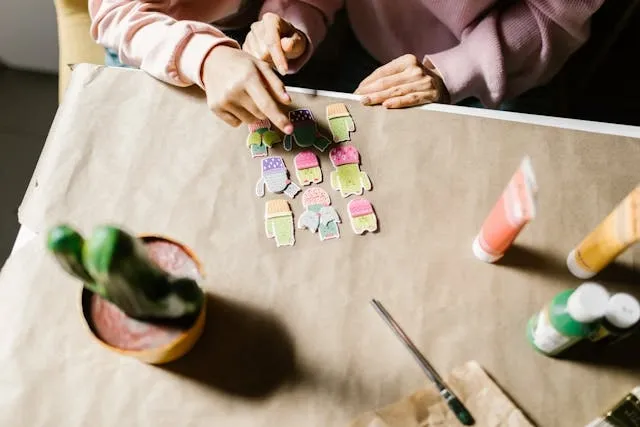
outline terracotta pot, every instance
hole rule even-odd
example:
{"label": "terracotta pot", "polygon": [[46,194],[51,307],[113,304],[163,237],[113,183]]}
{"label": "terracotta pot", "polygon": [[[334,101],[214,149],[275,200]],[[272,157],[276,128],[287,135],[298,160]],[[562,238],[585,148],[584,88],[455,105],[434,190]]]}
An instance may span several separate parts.
{"label": "terracotta pot", "polygon": [[[126,316],[118,307],[87,290],[83,287],[81,298],[81,309],[85,326],[98,343],[111,351],[152,364],[161,364],[171,362],[185,355],[195,344],[203,332],[206,314],[206,298],[198,315],[188,320],[187,326],[169,322],[163,324],[141,321]],[[140,237],[148,248],[150,257],[162,268],[170,273],[199,280],[203,278],[203,270],[200,262],[189,248],[177,242],[162,236],[146,235]]]}

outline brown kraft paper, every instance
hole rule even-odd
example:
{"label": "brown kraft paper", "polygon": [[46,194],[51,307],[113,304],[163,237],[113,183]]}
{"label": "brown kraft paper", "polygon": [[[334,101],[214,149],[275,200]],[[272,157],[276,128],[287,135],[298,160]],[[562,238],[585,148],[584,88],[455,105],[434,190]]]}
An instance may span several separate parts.
{"label": "brown kraft paper", "polygon": [[[351,142],[361,151],[362,167],[370,176],[374,188],[365,194],[375,207],[380,232],[357,237],[350,229],[345,200],[328,185],[332,166],[326,153],[319,153],[324,179],[321,183],[341,217],[340,239],[322,242],[308,230],[296,230],[296,246],[277,248],[264,231],[264,203],[278,197],[269,193],[261,200],[254,194],[261,167],[246,148],[247,128],[229,128],[212,115],[198,90],[182,90],[159,83],[142,72],[78,65],[20,210],[21,223],[40,234],[56,222],[70,222],[85,232],[102,222],[118,223],[135,233],[162,233],[190,246],[204,263],[206,278],[202,283],[212,298],[205,333],[190,355],[166,368],[148,366],[109,353],[92,342],[83,329],[76,308],[79,283],[65,276],[43,251],[40,239],[8,260],[0,278],[0,311],[3,323],[0,347],[0,425],[5,426],[254,426],[346,426],[360,414],[390,404],[425,386],[424,375],[369,305],[370,298],[379,298],[438,370],[445,373],[469,360],[477,360],[531,420],[542,426],[582,426],[640,381],[638,340],[627,341],[616,351],[587,360],[567,361],[546,358],[532,350],[525,337],[526,321],[558,292],[581,283],[565,269],[565,256],[640,180],[640,140],[422,110],[385,111],[345,100],[357,126]],[[525,153],[531,157],[540,187],[538,217],[520,234],[515,246],[496,266],[475,260],[470,243]],[[626,290],[638,295],[639,249],[635,246],[597,278],[613,291]],[[311,109],[326,133],[325,105],[341,101],[330,97],[293,94],[294,105]],[[300,149],[285,152],[279,144],[270,153],[283,156],[295,183],[293,157]],[[290,202],[296,222],[303,211],[300,194]]]}

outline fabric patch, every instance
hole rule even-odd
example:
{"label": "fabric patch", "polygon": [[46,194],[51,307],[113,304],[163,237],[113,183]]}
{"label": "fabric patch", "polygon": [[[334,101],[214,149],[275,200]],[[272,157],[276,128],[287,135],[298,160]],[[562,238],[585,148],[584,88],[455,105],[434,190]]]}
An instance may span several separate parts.
{"label": "fabric patch", "polygon": [[333,141],[337,143],[351,140],[351,133],[356,131],[355,124],[345,104],[343,103],[337,103],[335,104],[331,104],[326,107],[327,120],[333,137]]}
{"label": "fabric patch", "polygon": [[287,201],[282,199],[268,200],[265,205],[265,231],[267,238],[274,238],[277,247],[284,246],[293,246],[295,242],[293,214]]}
{"label": "fabric patch", "polygon": [[347,197],[350,195],[362,195],[364,190],[370,191],[372,186],[369,178],[366,172],[360,170],[359,164],[360,160],[359,153],[355,147],[351,146],[340,146],[332,149],[329,155],[332,163],[337,170],[331,172],[330,179],[332,188],[341,192],[342,197]]}
{"label": "fabric patch", "polygon": [[294,164],[296,171],[296,175],[301,185],[304,186],[314,183],[316,184],[321,182],[323,178],[318,158],[312,151],[304,151],[294,156]]}
{"label": "fabric patch", "polygon": [[317,231],[321,241],[340,238],[338,225],[341,221],[337,211],[331,205],[330,198],[326,191],[319,187],[316,187],[305,190],[302,196],[302,202],[305,209],[304,213],[300,216],[297,227],[301,229],[308,228],[313,234]]}
{"label": "fabric patch", "polygon": [[359,198],[352,200],[348,203],[347,207],[353,231],[359,235],[363,234],[365,231],[374,232],[376,231],[378,227],[377,218],[373,209],[373,207],[369,201],[363,198]]}
{"label": "fabric patch", "polygon": [[330,144],[329,140],[321,134],[317,128],[317,124],[311,111],[307,109],[299,109],[289,112],[289,118],[294,126],[294,132],[290,135],[285,135],[283,143],[285,150],[290,151],[292,147],[293,140],[300,147],[305,148],[314,147],[323,152]]}
{"label": "fabric patch", "polygon": [[249,134],[247,138],[247,146],[250,148],[250,152],[253,158],[267,156],[268,152],[268,148],[272,147],[276,143],[281,142],[281,136],[276,132],[271,130],[271,123],[267,118],[248,125]]}
{"label": "fabric patch", "polygon": [[301,190],[295,183],[291,182],[288,175],[288,171],[282,158],[278,156],[272,156],[261,159],[261,169],[262,173],[256,185],[256,195],[259,197],[263,197],[265,193],[265,185],[269,192],[276,193],[284,193],[292,199]]}

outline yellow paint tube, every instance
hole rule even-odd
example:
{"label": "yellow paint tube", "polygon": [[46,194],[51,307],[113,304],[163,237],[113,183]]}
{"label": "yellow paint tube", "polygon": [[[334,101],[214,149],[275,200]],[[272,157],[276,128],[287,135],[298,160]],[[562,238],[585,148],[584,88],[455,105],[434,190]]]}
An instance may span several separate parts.
{"label": "yellow paint tube", "polygon": [[640,184],[574,249],[570,253],[567,259],[567,265],[572,274],[579,278],[585,279],[593,277],[630,246],[640,240]]}

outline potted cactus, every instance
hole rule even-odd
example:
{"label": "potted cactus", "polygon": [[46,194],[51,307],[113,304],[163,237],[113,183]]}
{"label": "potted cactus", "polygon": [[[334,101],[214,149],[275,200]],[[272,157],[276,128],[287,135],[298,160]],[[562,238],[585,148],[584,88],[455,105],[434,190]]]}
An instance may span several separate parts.
{"label": "potted cactus", "polygon": [[197,283],[201,276],[201,266],[189,249],[179,243],[160,236],[146,236],[137,238],[116,227],[110,226],[98,226],[86,241],[75,229],[64,224],[50,229],[47,238],[47,246],[64,270],[84,283],[81,295],[82,314],[90,332],[101,344],[111,350],[153,364],[167,363],[180,357],[193,347],[203,330],[206,310],[204,293]]}

